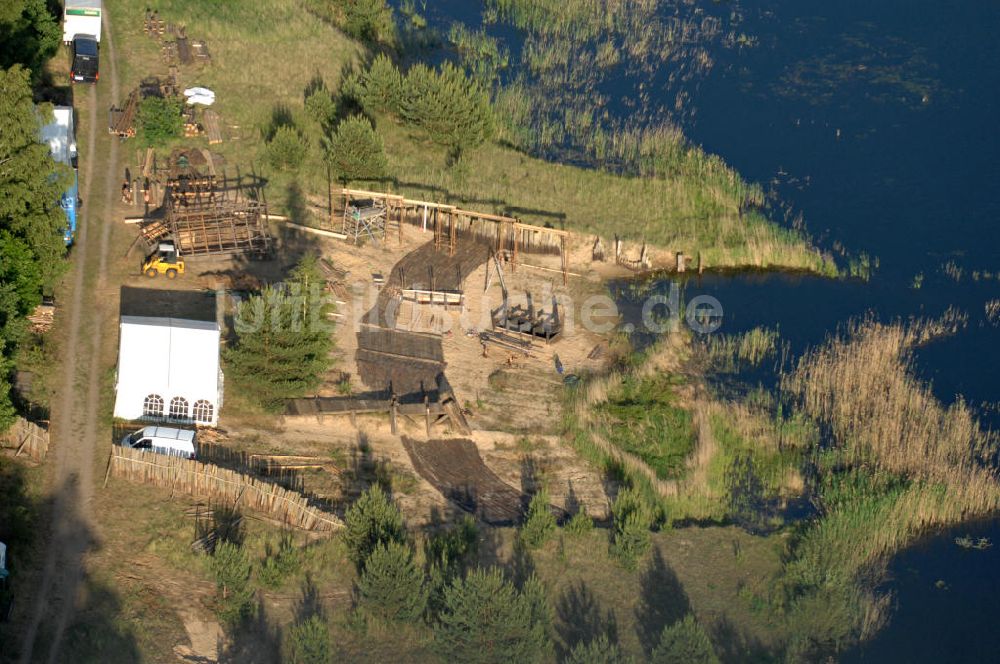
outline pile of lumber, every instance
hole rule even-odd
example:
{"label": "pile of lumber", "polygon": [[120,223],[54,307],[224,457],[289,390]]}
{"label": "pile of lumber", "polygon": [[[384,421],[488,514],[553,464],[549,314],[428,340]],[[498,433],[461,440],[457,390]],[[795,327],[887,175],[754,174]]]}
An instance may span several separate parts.
{"label": "pile of lumber", "polygon": [[136,132],[135,122],[139,103],[139,90],[136,89],[130,92],[124,104],[120,107],[112,107],[109,112],[109,133],[121,137],[134,137]]}
{"label": "pile of lumber", "polygon": [[30,328],[32,332],[39,334],[47,332],[52,326],[54,321],[55,305],[48,303],[43,303],[38,305],[32,313],[27,318],[30,323]]}

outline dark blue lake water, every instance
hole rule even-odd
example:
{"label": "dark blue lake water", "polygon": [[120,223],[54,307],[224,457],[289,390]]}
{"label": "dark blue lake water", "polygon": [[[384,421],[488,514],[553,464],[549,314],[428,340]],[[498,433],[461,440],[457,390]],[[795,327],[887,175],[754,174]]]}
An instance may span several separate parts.
{"label": "dark blue lake water", "polygon": [[[747,178],[773,188],[780,204],[803,216],[808,230],[823,249],[878,257],[878,266],[867,283],[775,274],[707,275],[686,281],[685,295],[712,294],[724,307],[723,332],[741,332],[759,325],[777,327],[795,354],[819,342],[849,319],[870,313],[884,320],[939,315],[953,306],[969,315],[966,329],[918,350],[915,368],[945,403],[959,396],[980,409],[985,426],[998,428],[1000,328],[986,319],[985,302],[1000,297],[1000,161],[1000,3],[990,0],[962,0],[947,4],[925,0],[763,0],[758,2],[702,3],[707,13],[728,17],[739,13],[738,30],[757,38],[753,48],[715,47],[711,72],[686,83],[687,102],[677,117],[692,140],[724,158]],[[898,599],[892,621],[875,639],[844,657],[848,661],[998,661],[1000,644],[1000,521],[989,521],[931,537],[896,557],[888,586]],[[631,96],[644,76],[660,85],[648,107],[671,105],[679,89],[663,84],[661,75],[623,75],[605,85]],[[481,3],[444,1],[427,13],[436,25],[460,19],[478,27]],[[984,551],[961,549],[954,536],[967,533],[989,538],[998,546]]]}

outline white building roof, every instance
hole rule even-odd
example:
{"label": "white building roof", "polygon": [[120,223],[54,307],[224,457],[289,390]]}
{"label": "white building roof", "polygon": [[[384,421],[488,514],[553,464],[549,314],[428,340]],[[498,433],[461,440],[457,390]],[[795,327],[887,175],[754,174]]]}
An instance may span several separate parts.
{"label": "white building roof", "polygon": [[[212,405],[213,418],[209,423],[214,424],[221,402],[221,374],[219,370],[220,325],[214,320],[204,320],[214,314],[206,305],[215,302],[212,295],[205,296],[197,292],[171,291],[156,291],[123,288],[121,327],[118,345],[118,380],[115,389],[115,417],[131,420],[142,418],[145,398],[154,394],[162,399],[165,413],[169,412],[171,399],[182,397],[191,409],[197,401],[206,401]],[[171,313],[186,312],[189,318],[135,315],[137,311],[147,311],[164,310]],[[194,320],[199,314],[203,320]]]}

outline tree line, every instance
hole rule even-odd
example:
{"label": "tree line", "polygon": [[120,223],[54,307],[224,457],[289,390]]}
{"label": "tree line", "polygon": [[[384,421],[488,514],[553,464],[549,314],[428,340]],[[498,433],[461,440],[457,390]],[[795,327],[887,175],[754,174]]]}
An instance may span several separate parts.
{"label": "tree line", "polygon": [[42,80],[42,66],[58,49],[61,36],[59,22],[44,0],[9,0],[0,6],[0,119],[0,221],[0,432],[9,427],[16,413],[11,393],[15,355],[28,333],[26,316],[40,303],[44,292],[50,292],[65,269],[63,231],[67,221],[59,204],[61,195],[70,182],[69,168],[55,162],[38,139],[40,127],[51,121],[51,106],[34,104],[33,86]]}

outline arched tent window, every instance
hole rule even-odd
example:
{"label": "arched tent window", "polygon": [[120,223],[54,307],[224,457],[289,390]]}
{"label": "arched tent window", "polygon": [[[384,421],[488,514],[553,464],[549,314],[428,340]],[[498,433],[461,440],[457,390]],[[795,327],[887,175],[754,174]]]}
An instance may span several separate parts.
{"label": "arched tent window", "polygon": [[206,400],[197,400],[193,407],[193,418],[195,421],[208,423],[213,420],[214,408],[210,402]]}
{"label": "arched tent window", "polygon": [[150,394],[145,398],[143,406],[143,417],[162,417],[164,413],[164,402],[162,397],[156,394]]}
{"label": "arched tent window", "polygon": [[187,400],[182,397],[174,397],[170,403],[170,410],[169,415],[171,419],[188,419],[189,415],[188,404]]}

